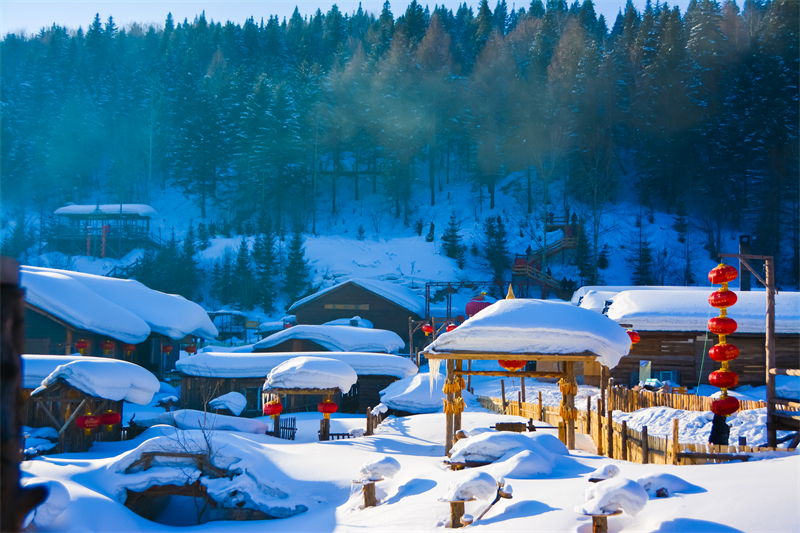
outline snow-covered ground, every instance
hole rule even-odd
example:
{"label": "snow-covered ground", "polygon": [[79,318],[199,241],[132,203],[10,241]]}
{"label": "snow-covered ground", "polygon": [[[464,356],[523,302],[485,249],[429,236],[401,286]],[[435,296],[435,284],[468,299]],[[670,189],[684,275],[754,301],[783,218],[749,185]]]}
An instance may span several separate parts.
{"label": "snow-covered ground", "polygon": [[[296,512],[308,509],[290,518],[261,522],[214,522],[180,531],[433,531],[442,530],[449,518],[449,505],[438,500],[446,495],[449,485],[472,473],[484,472],[497,480],[497,464],[466,471],[451,471],[443,465],[444,415],[432,414],[386,419],[374,436],[322,443],[315,441],[319,413],[298,415],[298,441],[290,442],[263,435],[220,431],[213,433],[211,441],[217,452],[213,460],[216,465],[234,472],[233,480],[200,478],[215,497],[244,502],[244,506]],[[513,499],[502,499],[471,528],[493,531],[589,532],[592,522],[574,511],[585,504],[589,473],[607,464],[617,465],[621,473],[613,480],[617,485],[653,474],[671,473],[694,487],[666,498],[650,498],[634,518],[627,513],[609,519],[610,531],[709,532],[796,532],[800,527],[800,458],[799,454],[771,454],[761,461],[697,466],[640,465],[598,457],[579,450],[563,456],[548,448],[553,469],[547,475],[524,469],[507,471],[504,481],[513,485]],[[165,483],[197,475],[182,468],[159,466],[146,471],[124,473],[142,451],[188,443],[198,434],[157,426],[129,442],[97,444],[90,453],[52,456],[23,463],[24,476],[60,482],[69,493],[69,504],[50,515],[49,531],[163,531],[172,529],[141,517],[124,507],[125,487],[141,490],[149,484]],[[379,506],[363,510],[360,485],[353,484],[365,464],[388,457],[400,463],[393,478],[376,483]],[[468,411],[463,416],[464,429],[471,433],[500,421],[514,421],[520,418]],[[165,509],[159,520],[177,525],[195,519],[193,505],[183,515],[175,502]],[[332,415],[332,432],[363,426],[365,418],[351,415]],[[520,466],[530,459],[531,449],[540,450],[533,444],[514,449]],[[466,512],[478,517],[490,502],[481,500],[466,503]],[[516,436],[523,439],[551,432],[544,430]],[[52,503],[56,507],[63,504],[63,498]]]}

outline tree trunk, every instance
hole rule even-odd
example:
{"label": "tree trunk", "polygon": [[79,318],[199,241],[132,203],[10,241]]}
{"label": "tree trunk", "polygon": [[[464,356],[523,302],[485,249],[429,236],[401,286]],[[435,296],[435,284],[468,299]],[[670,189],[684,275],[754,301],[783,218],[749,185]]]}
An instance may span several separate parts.
{"label": "tree trunk", "polygon": [[429,148],[428,152],[429,160],[429,180],[431,200],[431,206],[435,206],[435,152],[434,143],[432,139],[429,143]]}

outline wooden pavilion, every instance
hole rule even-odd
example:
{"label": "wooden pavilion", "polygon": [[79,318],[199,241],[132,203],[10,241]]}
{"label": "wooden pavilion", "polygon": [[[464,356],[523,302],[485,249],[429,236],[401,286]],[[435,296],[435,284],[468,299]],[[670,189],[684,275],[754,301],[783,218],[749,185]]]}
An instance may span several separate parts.
{"label": "wooden pavilion", "polygon": [[[448,349],[445,343],[439,343],[450,334],[445,334],[424,350],[424,355],[431,363],[432,370],[437,361],[444,360],[446,365],[445,400],[446,429],[445,442],[445,452],[448,456],[454,443],[455,433],[461,429],[461,413],[463,409],[463,401],[461,395],[464,377],[474,375],[505,377],[557,378],[562,395],[561,416],[565,424],[565,438],[568,449],[575,449],[575,396],[577,392],[576,365],[580,363],[593,363],[600,358],[598,354],[589,350],[577,351],[573,353],[543,353],[523,349],[519,351],[506,351],[491,349],[476,350]],[[544,371],[472,370],[470,363],[475,360],[540,361],[552,364],[557,369]],[[611,342],[619,347],[623,345],[627,335],[622,328],[615,330],[618,326],[609,320],[610,324],[602,324],[614,338]],[[483,316],[482,312],[464,323],[461,327],[469,327],[470,321]],[[515,299],[513,291],[510,287],[506,299]],[[571,337],[570,331],[562,331],[560,335]],[[621,356],[628,354],[629,344],[627,349],[616,355]],[[534,339],[538,333],[531,331],[530,337]],[[466,360],[468,368],[463,368]]]}

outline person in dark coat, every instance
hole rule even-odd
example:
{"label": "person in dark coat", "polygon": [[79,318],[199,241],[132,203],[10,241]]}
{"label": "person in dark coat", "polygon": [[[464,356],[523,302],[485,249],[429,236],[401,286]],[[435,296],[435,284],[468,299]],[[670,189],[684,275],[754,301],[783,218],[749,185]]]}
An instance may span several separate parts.
{"label": "person in dark coat", "polygon": [[567,289],[567,281],[566,277],[563,277],[561,281],[561,289],[562,291],[566,291]]}
{"label": "person in dark coat", "polygon": [[532,254],[532,249],[530,245],[529,244],[525,252],[526,254],[526,259],[529,263],[530,262]]}
{"label": "person in dark coat", "polygon": [[549,277],[552,277],[552,273],[550,267],[548,267],[546,272]]}
{"label": "person in dark coat", "polygon": [[578,220],[576,215],[574,212],[572,215],[571,222],[573,225],[577,225]]}

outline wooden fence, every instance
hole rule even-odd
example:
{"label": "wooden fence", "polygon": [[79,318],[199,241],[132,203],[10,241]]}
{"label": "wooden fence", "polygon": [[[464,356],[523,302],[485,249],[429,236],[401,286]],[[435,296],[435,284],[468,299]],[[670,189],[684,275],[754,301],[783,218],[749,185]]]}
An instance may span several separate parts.
{"label": "wooden fence", "polygon": [[[632,412],[642,409],[654,407],[667,407],[681,410],[694,411],[710,411],[713,398],[688,394],[678,394],[643,391],[636,392],[625,387],[616,386],[607,388],[611,404],[615,410],[620,410],[624,412]],[[766,402],[740,400],[740,410],[748,410],[768,407]]]}
{"label": "wooden fence", "polygon": [[[639,431],[627,427],[625,422],[619,423],[612,420],[609,428],[609,416],[598,416],[596,411],[578,410],[576,422],[576,431],[590,436],[595,444],[598,454],[642,464],[666,464],[683,465],[713,463],[737,459],[748,460],[747,454],[771,451],[786,452],[786,449],[737,445],[725,446],[700,443],[679,443],[678,419],[673,419],[673,439],[668,439],[648,435],[646,426]],[[558,427],[562,422],[557,406],[542,405],[541,400],[536,404],[518,401],[508,401],[504,410],[502,399],[479,396],[478,400],[483,407],[495,412],[535,419]]]}

